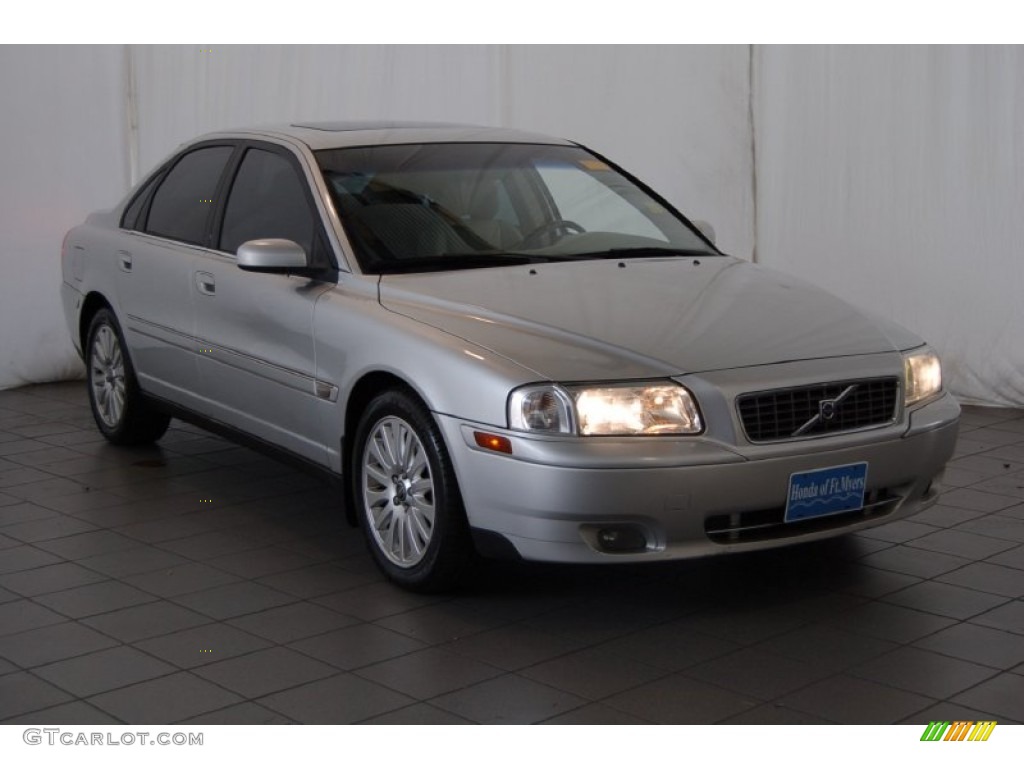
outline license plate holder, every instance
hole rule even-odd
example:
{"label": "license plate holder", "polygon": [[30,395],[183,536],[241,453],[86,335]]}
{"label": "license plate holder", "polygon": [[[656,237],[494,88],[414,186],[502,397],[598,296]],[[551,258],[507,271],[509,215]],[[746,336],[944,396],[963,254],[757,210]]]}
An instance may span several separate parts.
{"label": "license plate holder", "polygon": [[784,521],[787,523],[828,516],[861,509],[864,505],[868,466],[867,462],[856,463],[793,473],[790,475]]}

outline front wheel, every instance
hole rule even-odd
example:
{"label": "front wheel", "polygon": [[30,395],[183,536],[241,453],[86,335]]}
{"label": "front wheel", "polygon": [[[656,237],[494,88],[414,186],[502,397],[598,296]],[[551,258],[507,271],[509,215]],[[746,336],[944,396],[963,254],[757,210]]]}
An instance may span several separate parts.
{"label": "front wheel", "polygon": [[425,592],[443,591],[456,585],[474,559],[474,553],[454,472],[439,429],[427,409],[417,400],[399,389],[380,394],[368,406],[359,423],[352,453],[353,496],[371,554],[379,567],[390,580],[410,590]]}

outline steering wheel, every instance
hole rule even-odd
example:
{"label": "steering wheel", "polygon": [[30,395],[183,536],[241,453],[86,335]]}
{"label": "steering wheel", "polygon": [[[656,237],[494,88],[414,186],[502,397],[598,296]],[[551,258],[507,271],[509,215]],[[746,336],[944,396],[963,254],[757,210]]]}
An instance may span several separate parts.
{"label": "steering wheel", "polygon": [[[540,239],[545,235],[553,236],[561,232],[562,236],[573,233],[582,233],[586,231],[582,226],[572,221],[563,219],[555,219],[544,223],[523,237],[519,245],[520,248],[528,249],[540,246]],[[562,237],[552,237],[551,245]]]}

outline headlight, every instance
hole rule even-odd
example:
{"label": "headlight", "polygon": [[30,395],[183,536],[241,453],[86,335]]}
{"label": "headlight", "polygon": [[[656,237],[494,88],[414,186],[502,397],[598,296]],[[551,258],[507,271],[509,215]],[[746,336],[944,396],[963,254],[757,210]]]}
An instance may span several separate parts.
{"label": "headlight", "polygon": [[683,387],[675,384],[617,385],[598,387],[531,386],[515,391],[510,399],[509,423],[512,428],[530,431],[555,432],[598,436],[699,434],[704,428],[692,394]]}
{"label": "headlight", "polygon": [[904,355],[905,371],[905,405],[908,406],[937,394],[942,388],[941,364],[937,355],[930,351],[922,351]]}

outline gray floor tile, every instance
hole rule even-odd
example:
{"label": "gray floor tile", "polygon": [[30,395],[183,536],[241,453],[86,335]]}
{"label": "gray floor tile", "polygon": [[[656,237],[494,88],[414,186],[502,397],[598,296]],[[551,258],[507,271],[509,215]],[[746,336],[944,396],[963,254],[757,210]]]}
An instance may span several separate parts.
{"label": "gray floor tile", "polygon": [[352,592],[363,592],[364,586],[375,585],[379,580],[378,574],[358,574],[332,563],[322,563],[258,578],[259,583],[304,599],[319,598],[323,596],[332,596],[336,593],[348,594],[345,590]]}
{"label": "gray floor tile", "polygon": [[955,571],[936,577],[936,581],[955,585],[1010,598],[1018,598],[1024,596],[1024,575],[1019,570],[986,562],[975,562]]}
{"label": "gray floor tile", "polygon": [[1024,570],[1024,545],[1004,552],[987,559],[987,561],[994,564],[1015,568],[1020,570]]}
{"label": "gray floor tile", "polygon": [[247,579],[254,579],[299,569],[311,565],[309,559],[295,552],[278,547],[273,546],[230,554],[209,560],[208,563],[212,566]]}
{"label": "gray floor tile", "polygon": [[511,674],[507,674],[433,699],[430,703],[438,707],[475,722],[489,724],[521,724],[541,722],[586,704],[585,700],[563,691]]}
{"label": "gray floor tile", "polygon": [[1018,499],[1011,496],[1006,496],[963,488],[944,493],[939,500],[944,505],[986,512],[995,512],[1019,503]]}
{"label": "gray floor tile", "polygon": [[955,620],[905,607],[876,602],[855,608],[844,618],[835,622],[837,627],[856,634],[862,634],[899,643],[908,643],[952,625]]}
{"label": "gray floor tile", "polygon": [[144,573],[139,573],[123,577],[123,581],[144,591],[163,597],[175,597],[239,581],[239,577],[224,572],[201,563],[186,562]]}
{"label": "gray floor tile", "polygon": [[889,593],[894,592],[921,581],[918,577],[858,564],[856,568],[850,569],[845,573],[841,583],[836,586],[845,593],[865,598],[877,598]]}
{"label": "gray floor tile", "polygon": [[65,515],[55,516],[6,526],[2,529],[3,534],[26,543],[42,542],[96,530],[94,525],[81,520]]}
{"label": "gray floor tile", "polygon": [[257,725],[290,724],[295,722],[280,714],[252,702],[246,702],[179,721],[182,724],[209,725]]}
{"label": "gray floor tile", "polygon": [[0,607],[0,636],[9,635],[63,622],[66,618],[51,610],[28,600],[23,599],[4,603]]}
{"label": "gray floor tile", "polygon": [[938,699],[946,699],[997,674],[993,669],[913,647],[904,647],[852,669],[849,674],[878,682],[893,687]]}
{"label": "gray floor tile", "polygon": [[830,673],[836,673],[895,649],[897,645],[890,641],[867,636],[824,625],[806,626],[756,645],[751,649],[783,657],[807,666],[812,669]]}
{"label": "gray floor tile", "polygon": [[109,580],[35,597],[36,601],[70,618],[81,618],[158,600],[157,598],[120,582]]}
{"label": "gray floor tile", "polygon": [[121,646],[36,668],[33,673],[78,697],[85,697],[177,672],[176,668],[130,647]]}
{"label": "gray floor tile", "polygon": [[942,530],[919,539],[909,542],[909,546],[962,557],[973,560],[982,559],[999,553],[1015,546],[1014,542],[993,538],[988,535],[979,535],[967,527],[979,524],[990,518],[979,518],[981,519],[964,524],[953,530]]}
{"label": "gray floor tile", "polygon": [[357,619],[336,612],[308,602],[302,602],[283,606],[229,620],[229,624],[270,640],[278,644],[282,644],[360,623]]}
{"label": "gray floor tile", "polygon": [[742,695],[686,677],[682,674],[676,674],[608,698],[602,703],[631,714],[646,721],[663,724],[709,724],[723,721],[757,705],[761,702],[755,698]]}
{"label": "gray floor tile", "polygon": [[436,649],[427,649],[359,669],[358,675],[409,696],[423,700],[466,687],[503,674],[501,669]]}
{"label": "gray floor tile", "polygon": [[193,560],[208,560],[231,553],[260,548],[260,542],[254,541],[241,537],[237,533],[221,531],[212,531],[205,533],[165,542],[161,545],[166,549]]}
{"label": "gray floor tile", "polygon": [[493,628],[506,622],[499,618],[466,608],[460,608],[450,603],[440,603],[380,619],[375,624],[429,644],[434,644],[448,642]]}
{"label": "gray floor tile", "polygon": [[746,648],[684,671],[686,676],[750,697],[762,700],[771,700],[821,679],[829,673],[820,667],[757,650]]}
{"label": "gray floor tile", "polygon": [[[82,701],[74,701],[59,705],[9,719],[4,721],[5,724],[70,725],[112,725],[121,724],[119,720]],[[48,744],[44,739],[43,744]]]}
{"label": "gray floor tile", "polygon": [[773,703],[768,703],[747,710],[723,721],[724,724],[735,725],[803,725],[832,724],[832,722],[820,716],[811,714]]}
{"label": "gray floor tile", "polygon": [[170,568],[186,563],[183,558],[152,546],[142,546],[84,558],[78,561],[80,565],[115,578],[119,578],[162,568]]}
{"label": "gray floor tile", "polygon": [[117,528],[117,532],[137,541],[149,544],[156,544],[207,532],[215,529],[216,524],[205,518],[202,512],[165,517],[122,525]]}
{"label": "gray floor tile", "polygon": [[466,719],[424,703],[418,703],[410,706],[388,712],[384,714],[365,720],[360,724],[369,725],[461,725],[472,724],[472,722]]}
{"label": "gray floor tile", "polygon": [[39,505],[28,502],[21,502],[0,507],[0,526],[7,527],[33,522],[37,522],[61,516],[58,512]]}
{"label": "gray floor tile", "polygon": [[573,639],[517,624],[479,633],[444,644],[439,647],[465,657],[477,660],[508,671],[513,671],[557,657],[580,648],[581,643]]}
{"label": "gray floor tile", "polygon": [[400,709],[415,702],[408,697],[353,675],[343,673],[332,677],[268,696],[259,700],[260,704],[297,722],[308,724],[347,724],[368,720],[384,713]]}
{"label": "gray floor tile", "polygon": [[[450,598],[434,595],[421,595],[407,592],[387,582],[377,582],[356,588],[344,587],[344,591],[315,598],[314,602],[341,613],[359,618],[365,621],[372,621],[441,602],[449,601]],[[274,587],[294,594],[293,590],[285,582]]]}
{"label": "gray floor tile", "polygon": [[934,703],[933,699],[864,680],[843,675],[839,675],[814,684],[782,698],[778,703],[841,724],[884,724],[897,722]]}
{"label": "gray floor tile", "polygon": [[[1024,541],[1024,520],[1000,514],[993,514],[973,520],[958,526],[956,530],[965,532],[1003,544],[1001,551],[1015,547]],[[979,555],[979,557],[989,556],[996,553],[994,551]]]}
{"label": "gray floor tile", "polygon": [[162,601],[122,609],[81,620],[84,624],[127,643],[167,634],[211,622],[209,618],[180,606]]}
{"label": "gray floor tile", "polygon": [[0,574],[8,574],[49,565],[60,562],[61,558],[39,549],[31,545],[23,545],[4,549],[0,553]]}
{"label": "gray floor tile", "polygon": [[117,641],[74,622],[66,622],[0,638],[0,655],[23,668],[33,667],[65,659],[79,656],[116,645]]}
{"label": "gray floor tile", "polygon": [[189,669],[213,663],[263,649],[271,644],[267,641],[222,623],[212,623],[136,642],[135,647],[184,669]]}
{"label": "gray floor tile", "polygon": [[336,674],[335,668],[285,648],[275,647],[207,665],[194,670],[195,674],[250,699],[297,686]]}
{"label": "gray floor tile", "polygon": [[1024,635],[1024,601],[1017,600],[1003,605],[971,619],[971,623],[977,624],[1022,635]]}
{"label": "gray floor tile", "polygon": [[969,562],[966,558],[900,545],[880,552],[873,553],[863,558],[862,562],[866,565],[922,578],[931,578],[963,566]]}
{"label": "gray floor tile", "polygon": [[344,670],[352,670],[426,648],[422,642],[374,625],[360,624],[290,643],[289,647]]}
{"label": "gray floor tile", "polygon": [[[45,478],[34,480],[30,482],[21,482],[16,485],[7,485],[5,492],[28,501],[42,503],[47,499],[74,494],[82,494],[86,493],[86,487],[81,483],[65,478],[56,477],[49,473],[45,473]],[[39,473],[43,468],[27,465],[23,469],[25,474],[18,477],[23,480],[31,472]],[[0,444],[1,450],[4,444]]]}
{"label": "gray floor tile", "polygon": [[920,539],[934,533],[937,529],[933,526],[905,520],[901,520],[874,528],[863,531],[858,535],[896,544]]}
{"label": "gray floor tile", "polygon": [[1001,674],[953,697],[954,702],[977,708],[984,711],[1019,722],[1024,722],[1024,676],[1006,673]]}
{"label": "gray floor tile", "polygon": [[520,670],[519,675],[587,699],[597,700],[649,682],[665,675],[664,669],[598,647],[572,653]]}
{"label": "gray floor tile", "polygon": [[71,699],[70,695],[26,672],[18,672],[0,677],[0,721],[31,712],[44,709]]}
{"label": "gray floor tile", "polygon": [[240,697],[187,672],[180,673],[144,682],[91,697],[89,703],[127,723],[134,724],[163,724],[175,722],[207,712],[213,711],[241,701]]}
{"label": "gray floor tile", "polygon": [[929,581],[909,587],[904,590],[886,596],[881,599],[886,602],[956,619],[964,620],[982,613],[1006,602],[1008,598],[953,585]]}
{"label": "gray floor tile", "polygon": [[258,612],[297,601],[295,597],[252,582],[238,582],[224,585],[203,591],[175,597],[176,602],[216,619],[221,620]]}
{"label": "gray floor tile", "polygon": [[969,623],[955,625],[917,641],[914,645],[949,656],[970,661],[1000,669],[1009,669],[1019,663],[1024,663],[1024,644],[1018,635],[1000,630]]}
{"label": "gray floor tile", "polygon": [[105,580],[106,576],[72,563],[62,562],[59,563],[8,574],[0,576],[0,586],[25,596],[32,597]]}
{"label": "gray floor tile", "polygon": [[949,528],[984,515],[988,513],[937,504],[932,507],[910,518],[913,521],[943,528]]}

